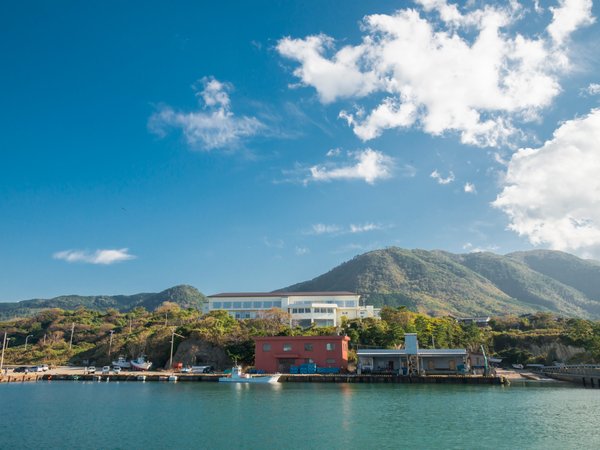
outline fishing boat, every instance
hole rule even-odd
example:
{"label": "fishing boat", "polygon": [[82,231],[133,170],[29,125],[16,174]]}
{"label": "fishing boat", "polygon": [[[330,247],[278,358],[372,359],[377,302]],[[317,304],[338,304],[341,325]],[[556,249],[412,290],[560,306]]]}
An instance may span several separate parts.
{"label": "fishing boat", "polygon": [[229,376],[221,377],[219,378],[219,382],[232,383],[254,383],[258,384],[273,383],[277,383],[280,377],[280,374],[272,375],[253,375],[247,374],[242,372],[242,368],[238,366],[233,367]]}
{"label": "fishing boat", "polygon": [[131,363],[127,361],[125,357],[123,356],[119,356],[116,360],[112,362],[112,366],[115,367],[119,367],[122,369],[130,369],[131,367]]}
{"label": "fishing boat", "polygon": [[145,356],[141,355],[136,359],[130,361],[131,367],[133,370],[146,371],[150,369],[152,365],[152,362],[146,360]]}

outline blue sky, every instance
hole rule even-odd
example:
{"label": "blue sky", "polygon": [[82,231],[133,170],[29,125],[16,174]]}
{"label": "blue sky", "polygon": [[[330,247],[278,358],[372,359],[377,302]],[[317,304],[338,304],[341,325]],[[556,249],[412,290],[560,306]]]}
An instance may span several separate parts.
{"label": "blue sky", "polygon": [[600,111],[598,6],[589,0],[448,3],[444,0],[363,2],[347,1],[277,1],[231,2],[221,6],[206,2],[14,2],[2,5],[0,17],[1,56],[0,135],[0,302],[68,294],[109,294],[159,291],[176,284],[190,283],[205,293],[242,290],[271,290],[311,278],[362,252],[387,246],[501,253],[532,248],[551,248],[600,259]]}

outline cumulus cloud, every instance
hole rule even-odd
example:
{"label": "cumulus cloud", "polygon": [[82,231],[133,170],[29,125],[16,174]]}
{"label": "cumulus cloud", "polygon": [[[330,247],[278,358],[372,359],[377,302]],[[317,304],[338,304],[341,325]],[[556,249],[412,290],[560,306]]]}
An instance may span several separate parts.
{"label": "cumulus cloud", "polygon": [[198,111],[185,112],[176,110],[169,106],[163,106],[149,118],[148,126],[151,131],[160,136],[165,136],[170,129],[180,129],[189,145],[194,149],[209,150],[220,148],[230,148],[239,145],[241,139],[259,134],[265,130],[266,126],[255,117],[241,116],[236,116],[231,110],[229,92],[233,89],[231,84],[221,82],[211,77],[203,77],[199,83],[200,88],[194,87],[197,91],[196,96],[200,101],[202,108]]}
{"label": "cumulus cloud", "polygon": [[135,259],[135,255],[130,254],[128,248],[122,248],[120,249],[101,249],[91,252],[84,250],[70,250],[60,251],[53,254],[53,259],[63,260],[70,263],[82,262],[83,263],[107,265],[113,264],[119,262]]}
{"label": "cumulus cloud", "polygon": [[466,182],[463,189],[465,193],[476,193],[476,190],[475,185],[469,182]]}
{"label": "cumulus cloud", "polygon": [[593,24],[595,20],[592,15],[592,0],[559,0],[559,7],[550,7],[553,17],[551,24],[546,28],[555,43],[560,44],[567,40],[572,33],[580,27]]}
{"label": "cumulus cloud", "polygon": [[600,84],[596,83],[590,83],[587,87],[581,90],[581,93],[587,95],[599,95],[600,93]]}
{"label": "cumulus cloud", "polygon": [[452,183],[455,179],[455,174],[451,171],[450,171],[448,176],[444,178],[438,171],[436,168],[430,175],[430,177],[434,179],[440,184],[444,185]]}
{"label": "cumulus cloud", "polygon": [[[392,14],[375,14],[366,16],[362,23],[363,39],[358,45],[346,45],[338,49],[331,37],[321,34],[299,39],[286,36],[278,42],[277,49],[281,55],[299,64],[293,72],[302,85],[314,87],[322,103],[330,103],[340,99],[365,100],[364,105],[357,105],[354,111],[342,110],[338,115],[348,123],[359,138],[365,141],[378,137],[387,129],[418,127],[433,136],[456,131],[464,144],[495,147],[506,143],[521,133],[513,123],[536,120],[542,110],[548,107],[560,91],[559,76],[569,68],[568,48],[565,44],[574,31],[593,22],[590,0],[561,0],[558,7],[552,9],[552,19],[545,33],[526,36],[516,24],[531,13],[515,1],[501,5],[477,7],[478,3],[469,2],[463,7],[440,0],[417,0],[418,9],[402,9]],[[374,107],[368,97],[380,99]]]}
{"label": "cumulus cloud", "polygon": [[554,133],[552,138],[539,148],[522,148],[512,156],[508,166],[503,189],[492,204],[507,214],[510,220],[509,228],[528,239],[534,245],[547,245],[553,249],[570,251],[585,255],[600,256],[600,152],[600,109],[594,109],[588,115],[565,122]]}
{"label": "cumulus cloud", "polygon": [[299,256],[302,256],[307,254],[310,253],[310,249],[306,247],[298,247],[298,245],[295,249],[295,254]]}
{"label": "cumulus cloud", "polygon": [[324,164],[310,167],[310,176],[304,181],[360,180],[364,181],[369,184],[373,184],[378,180],[389,178],[391,177],[394,164],[393,159],[381,152],[368,148],[364,150],[348,153],[351,160],[340,164],[331,162]]}

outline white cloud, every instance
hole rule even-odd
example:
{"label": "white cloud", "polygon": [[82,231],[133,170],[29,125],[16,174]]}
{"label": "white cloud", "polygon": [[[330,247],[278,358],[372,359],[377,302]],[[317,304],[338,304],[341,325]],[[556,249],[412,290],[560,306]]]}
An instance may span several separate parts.
{"label": "white cloud", "polygon": [[327,163],[322,165],[317,165],[310,168],[310,175],[306,182],[311,181],[354,180],[362,180],[370,184],[374,184],[377,180],[391,178],[394,163],[392,158],[378,151],[368,148],[362,151],[350,152],[349,154],[353,160],[342,164]]}
{"label": "white cloud", "polygon": [[582,94],[591,95],[599,95],[600,93],[600,84],[596,83],[590,83],[587,87],[582,89],[581,92]]}
{"label": "white cloud", "polygon": [[469,242],[468,242],[464,244],[462,248],[470,253],[489,252],[495,252],[499,250],[499,247],[496,245],[490,245],[483,247],[475,246]]}
{"label": "white cloud", "polygon": [[336,157],[340,155],[341,153],[341,149],[339,148],[332,148],[334,149],[330,149],[326,154],[327,157]]}
{"label": "white cloud", "polygon": [[466,182],[464,186],[464,192],[467,193],[471,193],[475,194],[476,192],[476,190],[475,185],[469,182]]}
{"label": "white cloud", "polygon": [[340,227],[338,225],[317,223],[312,225],[311,230],[309,234],[323,235],[321,234],[332,234],[337,233],[341,231]]}
{"label": "white cloud", "polygon": [[263,241],[263,242],[267,247],[272,248],[276,248],[280,249],[284,247],[285,245],[284,241],[283,240],[278,238],[274,239],[269,238],[264,236]]}
{"label": "white cloud", "polygon": [[304,234],[319,235],[335,235],[354,234],[367,232],[381,230],[385,228],[383,225],[371,222],[367,222],[363,224],[351,224],[347,226],[342,226],[335,224],[325,224],[321,223],[313,224],[310,230]]}
{"label": "white cloud", "polygon": [[188,144],[193,148],[207,150],[237,146],[242,138],[254,136],[266,130],[265,125],[255,117],[237,116],[231,111],[229,93],[232,88],[231,84],[221,82],[211,77],[205,77],[200,80],[202,88],[196,95],[203,102],[203,109],[199,111],[185,112],[175,110],[168,106],[163,106],[151,116],[148,126],[151,131],[160,136],[164,136],[172,128],[181,129]]}
{"label": "white cloud", "polygon": [[520,134],[515,122],[536,120],[542,110],[548,107],[561,90],[559,80],[561,73],[569,69],[568,50],[564,43],[573,31],[592,22],[589,0],[561,0],[560,7],[553,9],[553,18],[548,27],[548,34],[524,35],[517,22],[533,12],[525,10],[514,0],[503,6],[484,5],[478,9],[474,1],[460,8],[443,0],[418,0],[421,12],[416,9],[402,9],[392,14],[374,14],[365,17],[362,24],[363,38],[359,45],[346,45],[336,50],[333,38],[321,34],[299,39],[287,37],[280,40],[277,47],[281,55],[300,64],[293,72],[303,85],[313,87],[324,104],[343,99],[357,100],[372,95],[383,100],[368,110],[369,99],[353,111],[342,110],[339,116],[347,121],[358,137],[365,141],[378,137],[387,129],[417,127],[434,136],[457,131],[463,143],[480,146],[501,146]]}
{"label": "white cloud", "polygon": [[295,254],[299,256],[302,256],[307,254],[310,253],[310,249],[306,247],[298,247],[298,245],[295,249]]}
{"label": "white cloud", "polygon": [[67,250],[54,253],[52,258],[66,261],[70,263],[80,262],[94,264],[110,265],[111,264],[136,258],[136,256],[130,254],[128,248],[122,248],[120,249],[101,249],[91,252],[84,250]]}
{"label": "white cloud", "polygon": [[380,225],[373,223],[366,223],[364,224],[350,224],[349,231],[354,234],[355,233],[361,233],[371,231],[380,230],[384,228]]}
{"label": "white cloud", "polygon": [[546,29],[556,44],[560,45],[564,43],[574,31],[583,26],[589,25],[593,24],[595,20],[592,15],[592,0],[559,0],[560,7],[550,7],[553,17],[551,24]]}
{"label": "white cloud", "polygon": [[438,183],[439,184],[445,185],[451,183],[455,180],[455,176],[453,172],[451,170],[449,173],[448,177],[444,178],[438,171],[436,168],[430,175],[431,178],[435,179]]}
{"label": "white cloud", "polygon": [[523,148],[514,154],[508,166],[503,189],[492,205],[506,212],[510,220],[509,228],[528,239],[534,245],[546,244],[553,249],[576,252],[583,255],[600,255],[600,155],[600,109],[594,109],[586,116],[565,122],[555,131],[552,139],[539,148]]}

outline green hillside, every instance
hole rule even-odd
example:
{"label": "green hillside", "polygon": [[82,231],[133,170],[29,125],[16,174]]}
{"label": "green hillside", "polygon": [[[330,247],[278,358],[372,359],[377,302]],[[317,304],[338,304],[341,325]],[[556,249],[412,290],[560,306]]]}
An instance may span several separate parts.
{"label": "green hillside", "polygon": [[[348,290],[357,292],[365,296],[368,304],[397,306],[404,305],[416,311],[439,315],[444,314],[477,315],[517,314],[546,311],[566,316],[600,318],[600,301],[590,295],[600,289],[600,264],[558,252],[524,252],[503,256],[490,253],[476,253],[461,255],[440,251],[408,250],[397,248],[388,248],[362,254],[322,275],[312,280],[290,286],[282,290],[299,291],[325,291]],[[561,260],[569,267],[564,272],[560,271]]]}
{"label": "green hillside", "polygon": [[137,307],[143,307],[151,311],[166,301],[176,303],[185,309],[190,307],[200,309],[206,300],[204,295],[192,286],[180,285],[168,289],[159,293],[143,293],[131,295],[99,296],[87,296],[71,295],[61,296],[50,299],[35,299],[13,302],[0,303],[0,319],[13,317],[28,316],[45,309],[56,308],[71,310],[82,307],[96,311],[103,311],[112,308],[122,311],[129,311]]}
{"label": "green hillside", "polygon": [[523,263],[532,269],[578,290],[591,299],[600,300],[600,262],[591,260],[585,260],[564,252],[543,250],[525,252],[517,252],[505,255]]}

